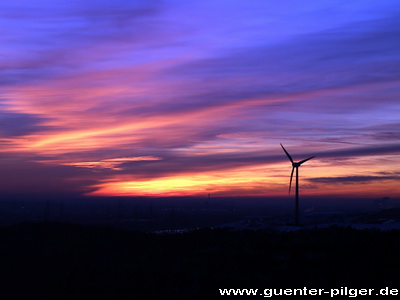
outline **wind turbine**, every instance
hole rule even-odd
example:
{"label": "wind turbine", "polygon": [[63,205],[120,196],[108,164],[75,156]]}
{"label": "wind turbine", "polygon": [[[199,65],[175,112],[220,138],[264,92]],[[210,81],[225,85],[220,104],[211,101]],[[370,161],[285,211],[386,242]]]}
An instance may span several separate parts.
{"label": "wind turbine", "polygon": [[294,162],[291,156],[287,151],[282,144],[280,144],[282,148],[291,162],[292,164],[292,168],[290,180],[289,190],[289,194],[290,194],[294,170],[296,169],[296,187],[295,206],[295,225],[298,226],[299,224],[299,187],[298,168],[305,162],[315,157],[316,156],[313,156],[298,162]]}

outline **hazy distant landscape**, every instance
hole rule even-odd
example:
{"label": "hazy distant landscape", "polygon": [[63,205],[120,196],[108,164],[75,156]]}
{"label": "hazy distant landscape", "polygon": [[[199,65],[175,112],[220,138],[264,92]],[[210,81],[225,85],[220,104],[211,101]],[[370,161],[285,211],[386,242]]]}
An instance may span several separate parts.
{"label": "hazy distant landscape", "polygon": [[[161,230],[202,228],[222,226],[240,222],[259,220],[264,224],[260,229],[264,228],[269,225],[281,225],[293,223],[293,199],[289,197],[272,198],[254,197],[213,197],[209,198],[183,197],[158,198],[140,197],[121,197],[97,198],[82,197],[78,198],[60,199],[54,200],[50,198],[45,201],[36,199],[32,200],[14,199],[0,202],[0,224],[9,225],[24,222],[61,222],[81,224],[113,226],[114,227],[146,232]],[[386,198],[378,199],[340,199],[336,201],[319,197],[306,197],[303,201],[301,207],[302,222],[306,224],[336,224],[341,222],[345,224],[348,217],[356,219],[366,214],[390,208],[400,208],[400,203],[395,199]],[[258,229],[250,227],[245,229]]]}

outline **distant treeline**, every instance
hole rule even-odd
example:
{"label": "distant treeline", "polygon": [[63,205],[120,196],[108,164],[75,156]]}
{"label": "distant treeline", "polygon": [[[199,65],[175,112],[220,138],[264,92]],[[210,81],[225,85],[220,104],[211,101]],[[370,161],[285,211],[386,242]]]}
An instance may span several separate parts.
{"label": "distant treeline", "polygon": [[231,231],[206,229],[171,235],[160,235],[97,227],[57,223],[27,223],[0,229],[0,269],[3,299],[200,299],[218,298],[218,288],[338,288],[346,286],[352,288],[399,288],[400,246],[400,231],[359,230],[335,227],[308,231],[284,232]]}

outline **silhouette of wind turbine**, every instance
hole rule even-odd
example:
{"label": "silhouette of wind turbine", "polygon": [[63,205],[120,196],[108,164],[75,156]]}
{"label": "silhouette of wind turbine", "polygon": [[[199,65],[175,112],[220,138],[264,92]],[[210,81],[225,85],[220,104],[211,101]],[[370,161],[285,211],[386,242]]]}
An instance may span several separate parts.
{"label": "silhouette of wind turbine", "polygon": [[295,225],[298,226],[299,224],[299,187],[298,168],[305,162],[315,157],[315,156],[310,157],[299,162],[294,162],[291,156],[287,151],[282,144],[280,144],[282,148],[291,162],[292,164],[292,168],[290,180],[289,190],[289,194],[290,194],[294,170],[296,169],[296,187],[295,206]]}

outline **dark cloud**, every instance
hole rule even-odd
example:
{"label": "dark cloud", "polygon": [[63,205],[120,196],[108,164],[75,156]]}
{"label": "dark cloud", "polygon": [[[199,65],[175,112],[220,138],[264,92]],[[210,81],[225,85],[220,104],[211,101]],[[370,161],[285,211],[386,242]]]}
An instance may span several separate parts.
{"label": "dark cloud", "polygon": [[45,126],[40,125],[45,119],[38,116],[32,114],[28,114],[8,112],[0,112],[0,137],[4,137],[9,138],[19,136],[28,135],[33,133],[39,130],[48,130],[49,128]]}
{"label": "dark cloud", "polygon": [[391,172],[383,171],[381,172],[376,172],[376,174],[387,176],[400,176],[400,171]]}
{"label": "dark cloud", "polygon": [[362,129],[365,135],[366,135],[373,140],[382,142],[385,141],[385,142],[392,141],[400,141],[400,123],[387,123],[385,124],[381,124],[373,126],[367,126],[363,128]]}
{"label": "dark cloud", "polygon": [[344,176],[340,177],[321,177],[305,179],[308,181],[314,183],[328,183],[349,184],[366,184],[377,181],[398,180],[400,179],[400,176]]}
{"label": "dark cloud", "polygon": [[245,154],[241,153],[220,154],[202,155],[197,156],[193,155],[183,155],[170,153],[165,155],[162,160],[156,161],[148,161],[128,162],[124,163],[119,166],[122,170],[115,171],[107,170],[101,172],[105,174],[124,174],[131,175],[138,178],[154,178],[175,175],[203,173],[220,170],[221,174],[222,174],[228,170],[247,166],[251,166],[271,162],[275,162],[280,160],[279,155],[273,156],[266,156],[265,152],[250,152]]}
{"label": "dark cloud", "polygon": [[376,155],[376,156],[390,154],[396,154],[400,153],[400,143],[396,144],[386,144],[378,146],[367,146],[342,149],[334,150],[330,150],[322,152],[317,152],[315,155],[320,158],[333,158],[354,157],[358,157]]}
{"label": "dark cloud", "polygon": [[70,194],[78,195],[87,191],[87,187],[95,182],[91,170],[82,169],[66,166],[59,166],[49,165],[33,162],[26,158],[10,153],[2,153],[0,159],[1,177],[0,194],[5,194],[10,193],[17,194],[34,195],[38,194],[45,195],[56,195]]}

